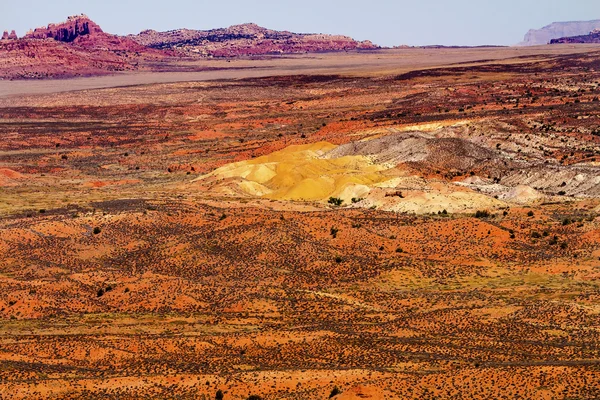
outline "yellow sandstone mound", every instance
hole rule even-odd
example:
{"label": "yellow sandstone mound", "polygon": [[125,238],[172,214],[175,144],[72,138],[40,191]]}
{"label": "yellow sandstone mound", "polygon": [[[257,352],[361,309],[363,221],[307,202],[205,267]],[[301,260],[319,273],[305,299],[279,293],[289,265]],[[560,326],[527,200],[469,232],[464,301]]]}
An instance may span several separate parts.
{"label": "yellow sandstone mound", "polygon": [[340,197],[349,202],[352,197],[366,196],[372,187],[395,177],[382,173],[389,169],[382,165],[373,164],[369,158],[362,156],[347,156],[331,159],[321,158],[328,152],[337,147],[327,142],[320,142],[315,144],[291,146],[287,148],[259,158],[227,165],[197,179],[217,183],[221,180],[228,180],[227,185],[236,185],[236,190],[232,189],[228,192],[242,191],[249,195],[281,200],[318,201],[325,200],[332,196]]}
{"label": "yellow sandstone mound", "polygon": [[[339,148],[325,141],[313,144],[293,146],[255,159],[228,164],[194,180],[206,187],[211,194],[241,197],[258,197],[275,200],[325,202],[331,197],[341,198],[347,206],[352,204],[352,199],[361,199],[354,207],[375,207],[382,210],[399,212],[426,213],[441,211],[445,209],[449,212],[469,212],[482,208],[497,208],[506,204],[493,198],[447,182],[429,181],[419,177],[411,176],[408,172],[388,163],[375,163],[372,157],[361,155],[339,155],[334,150]],[[394,194],[401,192],[405,195],[399,196]]]}

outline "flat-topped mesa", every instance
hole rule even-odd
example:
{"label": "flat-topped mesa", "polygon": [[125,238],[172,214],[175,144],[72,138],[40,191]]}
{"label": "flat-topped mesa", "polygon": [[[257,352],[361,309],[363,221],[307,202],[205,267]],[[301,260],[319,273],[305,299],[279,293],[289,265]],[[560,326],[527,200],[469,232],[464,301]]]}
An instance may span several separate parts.
{"label": "flat-topped mesa", "polygon": [[46,27],[37,28],[32,32],[28,32],[25,38],[34,39],[42,39],[51,38],[63,42],[72,42],[77,38],[81,36],[90,35],[97,33],[103,33],[102,29],[94,22],[89,19],[86,15],[82,14],[80,15],[68,17],[65,22],[57,24],[50,24]]}

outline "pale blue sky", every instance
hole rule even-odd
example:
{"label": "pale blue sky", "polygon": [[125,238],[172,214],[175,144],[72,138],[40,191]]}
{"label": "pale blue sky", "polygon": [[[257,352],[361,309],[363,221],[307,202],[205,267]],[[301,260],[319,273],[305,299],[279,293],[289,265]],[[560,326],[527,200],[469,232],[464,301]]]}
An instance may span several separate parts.
{"label": "pale blue sky", "polygon": [[176,28],[209,29],[252,21],[268,28],[298,32],[331,33],[345,34],[361,40],[369,39],[378,44],[388,46],[404,44],[413,45],[441,44],[448,45],[512,44],[520,42],[528,29],[541,27],[555,21],[600,19],[600,0],[370,0],[366,1],[350,0],[211,0],[26,0],[0,0],[0,30],[14,29],[22,36],[28,29],[64,20],[68,15],[84,13],[94,20],[107,32],[120,34],[135,33],[145,29],[167,30]]}

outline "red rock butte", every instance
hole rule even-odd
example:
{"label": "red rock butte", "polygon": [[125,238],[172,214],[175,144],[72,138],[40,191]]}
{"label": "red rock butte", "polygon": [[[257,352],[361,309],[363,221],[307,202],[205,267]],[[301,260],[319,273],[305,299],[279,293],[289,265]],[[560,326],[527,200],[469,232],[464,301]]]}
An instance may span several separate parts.
{"label": "red rock butte", "polygon": [[66,21],[59,24],[50,24],[46,27],[36,28],[35,30],[28,32],[24,37],[28,39],[42,39],[51,38],[58,41],[65,42],[73,42],[77,37],[98,33],[103,33],[102,29],[85,15],[69,16]]}

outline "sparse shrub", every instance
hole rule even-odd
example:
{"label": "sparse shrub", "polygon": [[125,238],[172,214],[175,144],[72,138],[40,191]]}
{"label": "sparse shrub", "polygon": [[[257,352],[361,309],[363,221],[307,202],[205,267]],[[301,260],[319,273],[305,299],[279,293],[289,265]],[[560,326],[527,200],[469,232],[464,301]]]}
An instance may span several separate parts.
{"label": "sparse shrub", "polygon": [[568,244],[566,242],[562,242],[564,243],[561,243],[560,247],[562,250],[566,250],[568,248]]}
{"label": "sparse shrub", "polygon": [[262,397],[261,397],[257,395],[251,395],[246,399],[249,400],[262,400]]}
{"label": "sparse shrub", "polygon": [[395,251],[397,252],[395,253],[403,253],[403,249],[401,247],[397,247]]}
{"label": "sparse shrub", "polygon": [[446,209],[445,209],[443,210],[442,210],[441,214],[444,215],[448,215],[448,213]]}
{"label": "sparse shrub", "polygon": [[343,204],[343,200],[339,198],[331,197],[330,197],[328,201],[328,203],[333,205],[336,206],[341,206]]}
{"label": "sparse shrub", "polygon": [[94,227],[93,232],[94,235],[97,235],[101,233],[101,228],[97,227]]}
{"label": "sparse shrub", "polygon": [[534,216],[534,212],[532,211],[530,211],[527,213],[528,217],[533,217]]}
{"label": "sparse shrub", "polygon": [[217,400],[222,400],[224,399],[224,395],[223,391],[219,389],[216,393],[215,398]]}
{"label": "sparse shrub", "polygon": [[101,289],[98,289],[97,293],[97,297],[102,297],[105,293],[104,289],[103,288],[99,288]]}
{"label": "sparse shrub", "polygon": [[340,263],[343,261],[341,257],[340,256],[336,256],[335,258],[335,262],[339,264]]}
{"label": "sparse shrub", "polygon": [[330,236],[331,234],[332,238],[336,238],[337,236],[337,234],[339,231],[340,230],[334,227],[331,227],[330,232]]}
{"label": "sparse shrub", "polygon": [[549,245],[555,246],[558,242],[558,238],[559,237],[555,236],[549,241]]}
{"label": "sparse shrub", "polygon": [[539,232],[535,231],[534,230],[531,234],[531,237],[535,239],[537,239],[541,238],[541,236]]}
{"label": "sparse shrub", "polygon": [[475,214],[475,218],[488,218],[490,215],[489,211],[485,210],[478,210]]}
{"label": "sparse shrub", "polygon": [[351,201],[354,205],[355,204],[365,199],[363,198],[352,198]]}
{"label": "sparse shrub", "polygon": [[565,218],[564,220],[563,218],[562,225],[565,226],[566,226],[572,223],[572,222],[569,218]]}
{"label": "sparse shrub", "polygon": [[221,221],[227,218],[227,216],[224,212],[219,218],[219,221]]}
{"label": "sparse shrub", "polygon": [[330,399],[342,393],[342,391],[336,386],[335,386],[330,393],[329,397]]}
{"label": "sparse shrub", "polygon": [[564,191],[560,191],[559,190],[558,195],[563,196],[567,195],[566,194],[566,192]]}
{"label": "sparse shrub", "polygon": [[42,213],[46,213],[46,210],[45,209],[41,209],[40,208],[39,213],[44,214]]}

